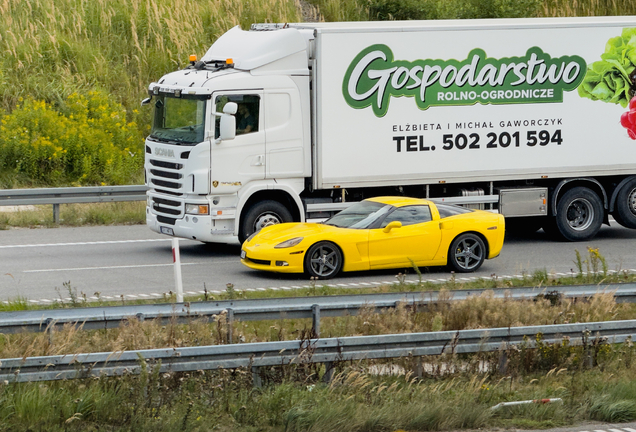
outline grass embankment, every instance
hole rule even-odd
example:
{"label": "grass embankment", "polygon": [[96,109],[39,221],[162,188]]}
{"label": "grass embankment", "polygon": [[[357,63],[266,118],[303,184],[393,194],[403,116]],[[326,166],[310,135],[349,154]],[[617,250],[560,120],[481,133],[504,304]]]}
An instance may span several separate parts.
{"label": "grass embankment", "polygon": [[[243,369],[209,372],[161,374],[149,364],[141,375],[62,382],[0,385],[0,430],[93,431],[101,430],[170,431],[311,431],[390,431],[400,429],[415,431],[495,427],[550,427],[588,420],[623,421],[636,419],[636,369],[633,344],[611,345],[597,339],[590,349],[570,346],[568,341],[531,350],[522,347],[509,350],[506,370],[499,370],[499,354],[457,355],[449,354],[439,357],[423,357],[424,373],[421,378],[414,375],[418,359],[408,358],[383,361],[341,362],[332,383],[323,383],[324,366],[309,364],[262,369],[265,387],[253,389],[251,372]],[[380,314],[370,308],[353,317],[323,319],[320,328],[323,336],[372,334],[614,319],[633,317],[635,305],[615,304],[610,294],[600,294],[588,302],[556,301],[538,299],[521,302],[493,299],[486,295],[455,304],[439,303],[426,313],[416,313],[403,307]],[[165,346],[191,346],[226,343],[226,327],[222,316],[213,324],[195,320],[186,325],[131,321],[118,329],[84,332],[68,327],[53,334],[4,335],[0,340],[1,357],[97,351],[126,350]],[[235,324],[235,341],[263,341],[301,338],[311,324],[303,319]],[[490,410],[498,402],[562,397],[563,404],[534,405]],[[394,376],[377,375],[381,371],[394,370]]]}
{"label": "grass embankment", "polygon": [[237,0],[210,1],[156,0],[149,2],[140,0],[84,1],[8,0],[0,4],[0,48],[4,54],[0,60],[0,189],[10,188],[110,184],[140,184],[143,178],[143,138],[148,134],[151,109],[139,109],[139,103],[146,95],[148,85],[168,72],[187,66],[189,54],[203,55],[215,39],[236,24],[248,29],[252,22],[282,22],[299,21],[298,9],[293,0],[263,0],[248,2]]}
{"label": "grass embankment", "polygon": [[447,19],[507,18],[593,16],[636,15],[636,4],[630,0],[586,0],[582,1],[558,0],[401,0],[310,0],[316,7],[322,19],[326,21],[355,21],[378,20]]}
{"label": "grass embankment", "polygon": [[[195,431],[219,430],[232,431],[302,431],[306,430],[337,431],[443,430],[489,427],[548,427],[593,419],[617,422],[636,419],[636,387],[633,343],[610,345],[599,339],[587,351],[566,341],[555,345],[539,344],[540,349],[510,349],[506,370],[500,370],[498,353],[422,357],[425,372],[421,378],[414,375],[418,359],[410,358],[337,364],[337,374],[332,383],[322,383],[323,365],[304,364],[261,370],[266,387],[253,389],[250,371],[240,370],[160,375],[150,364],[141,375],[54,383],[0,384],[0,430],[21,430],[72,431],[76,430]],[[321,336],[329,337],[612,320],[634,318],[636,305],[615,303],[611,294],[597,294],[589,302],[562,300],[552,295],[518,302],[507,299],[493,299],[489,293],[458,303],[439,302],[425,312],[417,312],[403,306],[380,313],[369,307],[356,316],[321,319]],[[222,313],[213,323],[195,319],[188,324],[129,321],[116,330],[84,331],[69,326],[50,334],[0,335],[1,358],[168,347],[227,344],[227,323]],[[586,258],[577,253],[576,262],[578,273],[567,279],[553,279],[544,270],[517,280],[488,279],[463,285],[452,279],[444,286],[399,284],[355,291],[391,291],[528,286],[545,286],[548,293],[553,285],[580,283],[602,285],[613,282],[632,282],[634,277],[623,272],[609,274],[601,254],[590,249]],[[306,338],[311,320],[282,320],[234,323],[233,339],[241,343]],[[489,408],[502,401],[535,399],[560,396],[564,404],[524,406],[493,411]],[[248,293],[231,286],[219,298],[258,297],[278,295],[271,292]],[[298,295],[329,295],[342,290],[316,285],[294,293]],[[73,300],[64,307],[87,306],[70,285],[66,286]],[[398,376],[379,376],[377,370],[394,370]],[[28,304],[17,301],[11,309],[26,309]]]}

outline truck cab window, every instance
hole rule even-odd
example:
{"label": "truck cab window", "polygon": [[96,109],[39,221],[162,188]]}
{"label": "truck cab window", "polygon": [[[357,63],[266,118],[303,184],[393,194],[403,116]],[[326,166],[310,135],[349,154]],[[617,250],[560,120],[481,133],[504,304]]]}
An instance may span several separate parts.
{"label": "truck cab window", "polygon": [[[260,96],[256,95],[223,95],[217,97],[215,101],[215,106],[216,112],[222,112],[223,108],[227,102],[236,102],[238,106],[237,113],[235,114],[236,120],[236,136],[250,133],[257,132],[259,127],[259,118]],[[217,139],[219,135],[220,119],[217,116],[215,126],[215,136]]]}
{"label": "truck cab window", "polygon": [[150,137],[162,141],[182,145],[195,145],[203,141],[204,137],[204,125],[206,101],[204,98],[183,96],[178,98],[168,94],[162,94],[155,97],[154,111],[152,127]]}

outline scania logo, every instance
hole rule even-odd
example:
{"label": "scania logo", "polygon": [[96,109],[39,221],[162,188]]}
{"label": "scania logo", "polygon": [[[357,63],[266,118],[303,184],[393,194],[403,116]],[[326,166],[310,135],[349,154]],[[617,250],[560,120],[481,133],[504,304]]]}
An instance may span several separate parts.
{"label": "scania logo", "polygon": [[157,147],[155,149],[155,155],[160,156],[169,157],[174,158],[174,152],[172,149],[168,149]]}

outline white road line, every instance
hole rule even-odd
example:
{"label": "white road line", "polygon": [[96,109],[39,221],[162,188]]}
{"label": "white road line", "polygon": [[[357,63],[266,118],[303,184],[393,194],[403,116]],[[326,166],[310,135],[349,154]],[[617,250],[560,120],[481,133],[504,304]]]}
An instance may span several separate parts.
{"label": "white road line", "polygon": [[109,241],[82,242],[68,243],[60,243],[38,244],[11,245],[6,245],[0,246],[0,249],[21,248],[42,247],[65,246],[77,246],[92,245],[115,244],[133,243],[154,242],[167,242],[173,239],[146,239],[144,240],[131,240]]}
{"label": "white road line", "polygon": [[[360,282],[361,283],[338,284],[340,285],[330,284],[325,285],[331,287],[364,286],[395,285],[399,282]],[[274,290],[286,290],[312,288],[312,285],[305,285],[303,286],[259,288],[249,288],[242,290],[248,292]],[[166,296],[167,293],[162,294],[158,293],[152,293],[148,294],[129,295],[109,296],[102,296],[101,299],[118,299],[126,297],[132,298],[153,296],[161,298]],[[47,299],[42,299],[38,300],[28,300],[32,303],[47,303],[60,301],[57,299],[51,300]],[[452,279],[423,279],[422,282],[447,282]],[[497,277],[501,279],[523,278],[523,275],[512,276],[504,275]],[[222,294],[225,290],[209,290],[208,294]],[[190,291],[186,294],[204,294],[206,291]],[[88,270],[97,269],[101,269],[120,268],[118,267],[98,267],[96,268],[87,268]],[[636,429],[628,428],[622,429],[627,432],[636,432]],[[486,277],[480,278],[475,276],[472,280],[480,280],[478,279],[490,280]],[[631,273],[636,273],[635,268],[623,271]],[[173,264],[148,265],[151,266],[172,266]],[[71,302],[72,298],[67,298],[62,301]],[[408,283],[418,283],[418,281],[405,281]],[[137,266],[120,266],[124,268],[131,267],[139,267]],[[10,304],[10,301],[1,301],[5,304]],[[193,265],[198,263],[186,263],[185,265]],[[55,269],[49,271],[61,271],[61,269]],[[81,269],[66,269],[69,270],[83,270]],[[37,271],[47,271],[45,270],[34,270]],[[582,432],[589,432],[587,431],[579,431]],[[458,280],[464,280],[465,278]]]}
{"label": "white road line", "polygon": [[[164,267],[169,266],[171,267],[175,264],[171,263],[169,264],[164,264],[135,265],[114,266],[92,267],[74,268],[52,269],[26,270],[22,271],[24,273],[35,273],[48,272],[71,271],[101,270],[103,270],[133,268],[158,267]],[[199,263],[181,263],[182,266],[193,265],[199,265]]]}

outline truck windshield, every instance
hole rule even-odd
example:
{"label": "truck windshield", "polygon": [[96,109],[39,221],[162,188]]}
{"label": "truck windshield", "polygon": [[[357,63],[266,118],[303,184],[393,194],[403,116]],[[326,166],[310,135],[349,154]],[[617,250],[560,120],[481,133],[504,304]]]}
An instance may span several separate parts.
{"label": "truck windshield", "polygon": [[390,205],[369,201],[362,201],[352,205],[323,223],[342,228],[365,229],[369,228],[395,208]]}
{"label": "truck windshield", "polygon": [[182,97],[178,98],[166,95],[154,96],[154,115],[150,137],[158,140],[170,142],[183,145],[196,145],[204,140],[205,113],[206,111],[206,99],[200,98]]}

